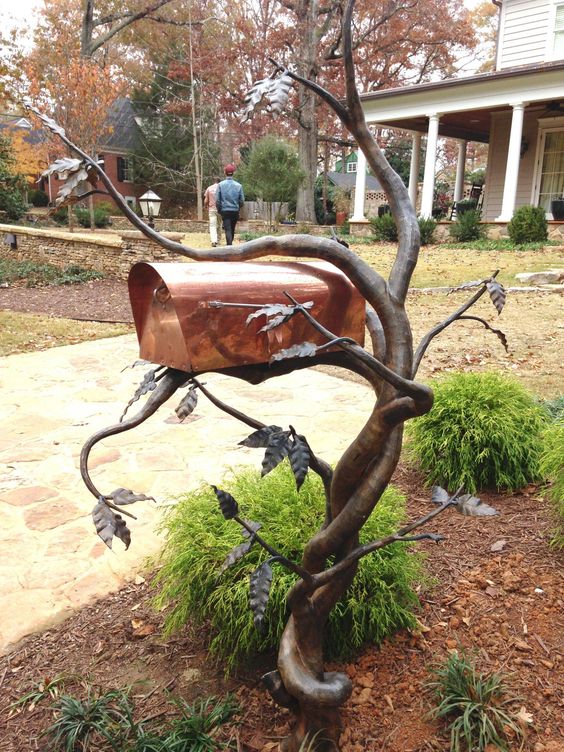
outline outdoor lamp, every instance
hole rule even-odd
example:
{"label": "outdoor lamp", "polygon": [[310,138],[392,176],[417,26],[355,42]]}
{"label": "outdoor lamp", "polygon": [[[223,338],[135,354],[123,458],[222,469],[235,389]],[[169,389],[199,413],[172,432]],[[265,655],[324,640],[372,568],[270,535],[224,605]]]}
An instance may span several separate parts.
{"label": "outdoor lamp", "polygon": [[154,218],[159,215],[162,199],[150,189],[139,198],[139,202],[143,216],[147,219],[148,225],[153,228],[154,226]]}

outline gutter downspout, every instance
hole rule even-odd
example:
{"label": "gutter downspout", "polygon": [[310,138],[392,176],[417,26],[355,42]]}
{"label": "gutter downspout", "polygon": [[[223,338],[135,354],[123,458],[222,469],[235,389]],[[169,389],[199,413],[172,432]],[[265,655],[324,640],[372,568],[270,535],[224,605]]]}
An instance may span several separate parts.
{"label": "gutter downspout", "polygon": [[[498,70],[498,62],[499,48],[500,38],[501,16],[501,12],[498,12],[498,24],[496,37],[495,54],[495,69]],[[492,3],[501,10],[502,8],[502,0],[492,0]]]}

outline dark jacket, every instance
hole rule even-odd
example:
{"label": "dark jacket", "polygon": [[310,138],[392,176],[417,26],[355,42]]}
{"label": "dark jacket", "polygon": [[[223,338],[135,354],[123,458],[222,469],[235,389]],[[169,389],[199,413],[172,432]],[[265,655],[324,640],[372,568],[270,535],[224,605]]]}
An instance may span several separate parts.
{"label": "dark jacket", "polygon": [[226,212],[238,212],[244,202],[244,195],[242,185],[231,177],[220,182],[216,194],[216,205],[219,213]]}

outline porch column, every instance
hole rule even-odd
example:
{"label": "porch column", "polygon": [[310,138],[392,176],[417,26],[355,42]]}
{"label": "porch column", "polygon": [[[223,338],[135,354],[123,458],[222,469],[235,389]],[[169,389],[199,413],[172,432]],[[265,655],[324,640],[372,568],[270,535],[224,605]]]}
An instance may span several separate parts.
{"label": "porch column", "polygon": [[439,115],[435,113],[429,116],[429,121],[423,185],[421,203],[420,216],[428,218],[432,216],[432,211],[435,179],[436,157],[438,141],[439,121]]}
{"label": "porch column", "polygon": [[364,208],[365,204],[366,176],[366,157],[359,147],[357,154],[357,169],[355,183],[354,211],[350,221],[357,222],[365,221]]}
{"label": "porch column", "polygon": [[454,202],[461,201],[463,197],[464,183],[465,169],[467,146],[467,141],[463,140],[458,142],[458,154],[456,174],[455,183],[454,194],[453,198]]}
{"label": "porch column", "polygon": [[506,222],[512,218],[515,206],[519,172],[521,146],[525,103],[518,103],[513,105],[512,117],[507,159],[501,213],[495,220]]}
{"label": "porch column", "polygon": [[408,188],[409,196],[414,209],[416,208],[419,170],[420,162],[421,140],[421,133],[416,132],[412,136],[412,147],[410,167],[409,185]]}

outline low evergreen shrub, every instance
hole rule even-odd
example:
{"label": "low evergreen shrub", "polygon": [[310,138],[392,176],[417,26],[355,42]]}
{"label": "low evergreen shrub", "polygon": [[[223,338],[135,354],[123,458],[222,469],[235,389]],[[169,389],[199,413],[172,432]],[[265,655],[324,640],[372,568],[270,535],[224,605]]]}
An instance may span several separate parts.
{"label": "low evergreen shrub", "polygon": [[380,216],[370,218],[374,234],[378,240],[393,242],[396,242],[398,238],[398,232],[395,222],[391,213],[385,213]]}
{"label": "low evergreen shrub", "polygon": [[437,222],[434,218],[429,218],[420,217],[418,220],[421,241],[421,245],[427,245],[433,242],[433,238],[437,226]]}
{"label": "low evergreen shrub", "polygon": [[0,260],[0,282],[9,284],[19,280],[25,280],[27,288],[48,285],[73,284],[98,279],[104,276],[101,272],[85,269],[77,265],[72,265],[62,268],[49,264],[44,264],[31,261],[19,261],[4,258]]}
{"label": "low evergreen shrub", "polygon": [[[109,226],[111,222],[110,212],[105,208],[101,206],[94,206],[94,223],[96,228],[103,228]],[[90,209],[77,207],[75,210],[75,215],[80,226],[87,228],[90,228],[91,224]]]}
{"label": "low evergreen shrub", "polygon": [[552,543],[557,548],[564,548],[564,419],[561,419],[549,426],[545,432],[542,452],[540,460],[540,470],[543,478],[549,482],[546,488],[546,494],[553,506],[555,526]]}
{"label": "low evergreen shrub", "polygon": [[449,229],[449,233],[456,241],[465,242],[484,239],[486,231],[484,226],[480,224],[480,211],[473,209],[457,215],[456,221],[452,223]]}
{"label": "low evergreen shrub", "polygon": [[[297,577],[275,563],[271,593],[266,612],[264,634],[255,629],[249,603],[249,575],[268,555],[256,544],[242,560],[222,573],[221,566],[230,550],[242,542],[239,526],[223,519],[212,489],[204,487],[183,497],[166,514],[162,527],[166,540],[155,584],[158,590],[155,600],[156,608],[169,607],[165,621],[166,634],[182,628],[188,620],[210,624],[212,631],[211,652],[222,659],[229,671],[241,659],[251,654],[277,646],[287,618],[286,594]],[[329,618],[326,648],[330,656],[347,657],[367,641],[378,642],[399,628],[412,626],[416,623],[412,611],[418,600],[411,586],[422,579],[421,559],[402,544],[394,544],[363,558],[352,586]],[[298,494],[292,474],[286,462],[264,478],[256,470],[244,469],[224,481],[222,487],[237,498],[243,517],[262,523],[261,535],[273,546],[289,558],[300,562],[305,544],[319,527],[324,517],[324,496],[319,478],[310,472]],[[405,500],[397,490],[389,488],[361,532],[361,543],[376,539],[399,529],[404,518]]]}
{"label": "low evergreen shrub", "polygon": [[35,207],[45,207],[49,204],[49,199],[47,193],[39,189],[33,189],[28,191],[28,199],[31,204]]}
{"label": "low evergreen shrub", "polygon": [[26,213],[28,208],[21,191],[16,189],[9,191],[0,191],[0,211],[5,212],[6,218],[10,221],[19,221]]}
{"label": "low evergreen shrub", "polygon": [[435,398],[432,410],[427,414],[408,423],[407,430],[411,439],[408,452],[420,464],[429,484],[438,484],[452,491],[462,485],[465,491],[472,493],[486,488],[515,490],[541,478],[539,463],[542,445],[542,433],[547,423],[547,414],[518,381],[494,373],[457,373],[433,383]]}
{"label": "low evergreen shrub", "polygon": [[545,214],[545,210],[541,207],[531,206],[522,206],[516,210],[512,218],[507,226],[507,231],[512,242],[518,245],[526,243],[542,242],[547,240],[548,236],[548,226]]}

